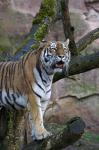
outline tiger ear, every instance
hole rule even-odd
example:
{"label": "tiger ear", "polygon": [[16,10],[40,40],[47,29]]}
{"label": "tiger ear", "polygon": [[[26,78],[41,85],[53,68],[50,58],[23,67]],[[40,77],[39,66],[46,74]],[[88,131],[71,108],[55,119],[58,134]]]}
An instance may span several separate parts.
{"label": "tiger ear", "polygon": [[69,47],[69,41],[70,43],[69,37],[65,42],[66,47]]}

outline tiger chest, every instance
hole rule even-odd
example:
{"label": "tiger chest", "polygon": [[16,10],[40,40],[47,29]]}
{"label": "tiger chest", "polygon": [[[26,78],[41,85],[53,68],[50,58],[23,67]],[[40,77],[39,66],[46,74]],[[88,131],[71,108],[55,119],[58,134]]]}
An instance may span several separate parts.
{"label": "tiger chest", "polygon": [[33,90],[36,96],[40,98],[41,99],[49,100],[51,96],[51,83],[49,86],[45,86],[41,85],[43,84],[39,85],[35,83],[34,85],[33,83]]}

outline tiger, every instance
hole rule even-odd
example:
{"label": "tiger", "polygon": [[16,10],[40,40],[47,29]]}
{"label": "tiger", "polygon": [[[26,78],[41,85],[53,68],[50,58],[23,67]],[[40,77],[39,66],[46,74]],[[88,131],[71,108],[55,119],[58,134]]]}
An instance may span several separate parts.
{"label": "tiger", "polygon": [[51,90],[53,78],[56,72],[62,72],[64,68],[68,69],[69,63],[71,59],[71,56],[69,48],[69,40],[68,38],[65,42],[57,41],[48,41],[38,48],[38,50],[28,52],[28,53],[19,60],[18,61],[14,61],[0,62],[0,108],[4,107],[8,109],[23,110],[27,108],[29,103],[30,109],[30,114],[32,119],[33,127],[31,134],[33,140],[41,140],[46,138],[50,136],[51,134],[50,132],[45,129],[43,119],[44,114],[51,96]]}

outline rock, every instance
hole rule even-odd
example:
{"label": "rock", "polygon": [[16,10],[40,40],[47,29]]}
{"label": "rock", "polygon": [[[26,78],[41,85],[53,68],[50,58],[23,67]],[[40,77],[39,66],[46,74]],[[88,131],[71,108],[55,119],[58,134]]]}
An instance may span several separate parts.
{"label": "rock", "polygon": [[74,96],[68,96],[60,99],[55,102],[55,101],[50,103],[47,110],[45,115],[45,119],[47,122],[64,123],[73,117],[78,116],[79,116],[85,121],[87,129],[88,130],[98,133],[99,133],[99,102],[98,104],[99,98],[99,94],[93,94],[95,95],[90,95],[82,98],[78,98]]}
{"label": "rock", "polygon": [[98,0],[85,0],[86,3],[92,3],[99,2]]}
{"label": "rock", "polygon": [[[83,13],[78,10],[74,9],[70,9],[70,13],[71,23],[74,27],[75,28],[74,33],[75,39],[77,40],[87,32],[88,32],[89,28],[89,26],[87,22],[85,20]],[[46,37],[46,40],[60,40],[62,41],[63,40],[64,42],[65,38],[63,29],[63,25],[61,20],[60,20],[56,22],[50,27],[49,31],[50,31]]]}
{"label": "rock", "polygon": [[95,9],[90,9],[86,17],[87,20],[92,21],[96,21],[94,20],[99,21],[99,13],[94,10]]}
{"label": "rock", "polygon": [[31,1],[25,0],[0,0],[0,60],[5,60],[6,57],[5,57],[4,53],[8,53],[7,58],[16,50],[18,46],[22,41],[26,35],[27,34],[28,34],[30,30],[32,25],[33,17],[39,10],[40,5],[41,1],[39,0],[29,0]]}
{"label": "rock", "polygon": [[41,2],[41,0],[28,0],[30,1],[26,0],[20,0],[22,1],[18,0],[10,0],[10,4],[12,9],[15,9],[13,10],[24,14],[29,14],[33,16],[37,15],[36,14],[39,10]]}
{"label": "rock", "polygon": [[69,6],[70,10],[71,10],[75,9],[76,11],[79,10],[80,12],[84,12],[87,11],[84,1],[85,0],[80,0],[78,1],[74,0],[70,0],[69,2]]}

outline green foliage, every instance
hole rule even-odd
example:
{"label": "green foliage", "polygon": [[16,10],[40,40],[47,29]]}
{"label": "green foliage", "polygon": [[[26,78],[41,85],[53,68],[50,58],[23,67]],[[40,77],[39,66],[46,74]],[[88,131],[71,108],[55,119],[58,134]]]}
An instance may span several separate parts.
{"label": "green foliage", "polygon": [[39,27],[39,28],[35,34],[34,37],[37,41],[41,41],[44,37],[47,32],[47,30],[48,26],[45,24],[43,24],[43,25]]}
{"label": "green foliage", "polygon": [[83,137],[82,138],[87,141],[90,142],[99,143],[99,133],[98,135],[88,131],[86,131],[83,135]]}
{"label": "green foliage", "polygon": [[42,22],[46,17],[53,17],[55,14],[55,12],[56,0],[43,0],[40,10],[36,17],[33,21],[33,24],[38,24]]}

